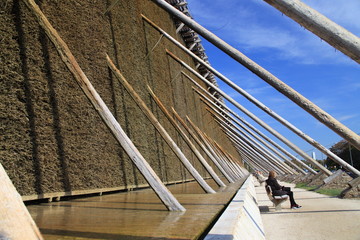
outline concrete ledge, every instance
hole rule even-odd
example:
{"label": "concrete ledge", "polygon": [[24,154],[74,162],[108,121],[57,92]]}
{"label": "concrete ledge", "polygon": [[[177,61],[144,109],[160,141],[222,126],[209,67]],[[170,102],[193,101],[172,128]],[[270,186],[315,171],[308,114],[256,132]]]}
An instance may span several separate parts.
{"label": "concrete ledge", "polygon": [[223,240],[258,239],[265,239],[264,230],[260,213],[257,203],[253,177],[251,174],[244,183],[231,202],[213,227],[208,234],[204,239],[207,240]]}

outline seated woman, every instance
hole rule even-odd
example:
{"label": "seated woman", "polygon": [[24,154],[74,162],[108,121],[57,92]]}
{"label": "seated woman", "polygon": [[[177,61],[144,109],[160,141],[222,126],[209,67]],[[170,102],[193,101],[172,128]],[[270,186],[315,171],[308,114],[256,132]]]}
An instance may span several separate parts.
{"label": "seated woman", "polygon": [[290,199],[290,204],[291,204],[290,208],[295,209],[301,208],[295,201],[293,196],[293,192],[291,191],[290,187],[286,187],[282,186],[277,182],[276,177],[276,172],[274,171],[270,171],[269,174],[268,178],[266,181],[267,185],[271,186],[272,194],[275,196],[288,195]]}

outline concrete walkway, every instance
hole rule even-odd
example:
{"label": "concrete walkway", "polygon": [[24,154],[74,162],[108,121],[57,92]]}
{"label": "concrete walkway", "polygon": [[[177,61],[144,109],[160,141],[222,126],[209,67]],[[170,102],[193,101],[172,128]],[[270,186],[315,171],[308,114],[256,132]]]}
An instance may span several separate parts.
{"label": "concrete walkway", "polygon": [[299,239],[323,240],[336,239],[343,240],[347,239],[356,240],[360,240],[360,200],[340,199],[297,188],[294,188],[294,184],[280,183],[286,186],[292,187],[296,202],[303,208],[295,210],[289,209],[289,201],[282,203],[282,211],[276,211],[269,199],[265,190],[264,185],[260,186],[257,182],[255,186],[257,196],[258,204],[261,212],[265,233],[266,240],[284,239],[288,240]]}

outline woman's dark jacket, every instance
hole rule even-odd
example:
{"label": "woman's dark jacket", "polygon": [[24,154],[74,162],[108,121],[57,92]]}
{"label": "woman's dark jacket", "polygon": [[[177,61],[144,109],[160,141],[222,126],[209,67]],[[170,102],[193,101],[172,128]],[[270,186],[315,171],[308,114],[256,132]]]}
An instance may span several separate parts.
{"label": "woman's dark jacket", "polygon": [[272,194],[275,196],[279,196],[288,194],[287,193],[287,192],[282,190],[283,187],[279,184],[275,178],[272,178],[270,177],[266,180],[267,186],[268,184],[271,188]]}

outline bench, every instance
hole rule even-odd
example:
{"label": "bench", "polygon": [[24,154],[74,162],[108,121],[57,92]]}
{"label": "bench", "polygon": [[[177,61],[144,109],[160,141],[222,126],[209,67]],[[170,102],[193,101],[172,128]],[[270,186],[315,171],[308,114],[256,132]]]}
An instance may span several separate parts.
{"label": "bench", "polygon": [[282,209],[281,204],[288,199],[288,195],[274,196],[273,195],[271,189],[272,188],[268,185],[266,185],[265,188],[270,201],[274,204],[275,210],[280,210]]}

